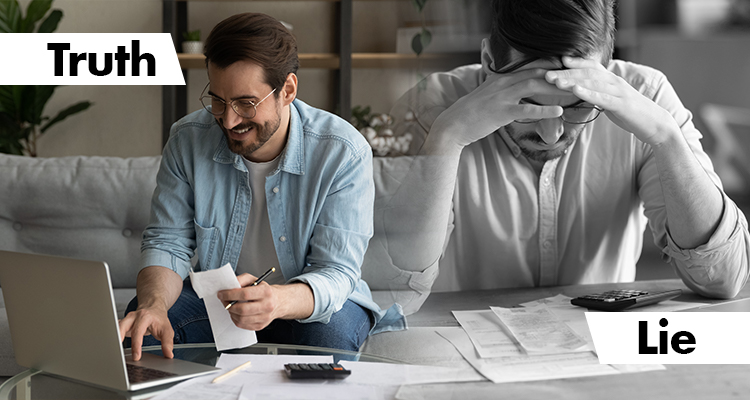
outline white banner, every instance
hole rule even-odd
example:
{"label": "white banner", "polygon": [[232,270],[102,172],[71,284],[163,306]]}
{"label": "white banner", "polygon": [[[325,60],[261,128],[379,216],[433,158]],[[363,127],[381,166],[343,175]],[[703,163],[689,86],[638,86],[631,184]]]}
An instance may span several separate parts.
{"label": "white banner", "polygon": [[647,312],[634,313],[622,312],[585,312],[600,363],[607,364],[750,364],[750,341],[747,334],[750,330],[750,312],[689,312],[681,313]]}
{"label": "white banner", "polygon": [[167,33],[27,33],[2,33],[0,37],[0,52],[3,60],[0,64],[0,85],[186,85],[184,80],[171,36]]}

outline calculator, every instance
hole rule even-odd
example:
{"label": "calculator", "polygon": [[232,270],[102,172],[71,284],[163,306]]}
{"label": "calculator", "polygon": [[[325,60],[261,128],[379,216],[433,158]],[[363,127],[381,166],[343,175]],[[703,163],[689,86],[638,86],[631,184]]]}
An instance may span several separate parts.
{"label": "calculator", "polygon": [[635,290],[616,290],[582,296],[571,299],[571,303],[574,305],[602,311],[620,311],[652,304],[671,299],[682,294],[680,289],[666,291],[654,292]]}
{"label": "calculator", "polygon": [[285,371],[288,377],[292,379],[343,379],[347,377],[351,374],[351,371],[346,369],[338,363],[292,363],[284,365]]}

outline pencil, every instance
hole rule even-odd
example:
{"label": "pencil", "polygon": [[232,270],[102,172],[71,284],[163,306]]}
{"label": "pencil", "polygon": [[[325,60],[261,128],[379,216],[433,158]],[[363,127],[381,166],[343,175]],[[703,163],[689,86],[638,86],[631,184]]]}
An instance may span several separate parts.
{"label": "pencil", "polygon": [[212,380],[212,383],[216,383],[229,377],[233,375],[239,371],[251,365],[251,361],[248,361],[227,372],[219,376]]}
{"label": "pencil", "polygon": [[[272,267],[268,270],[252,284],[251,285],[251,286],[255,286],[262,282],[265,279],[272,273],[275,271],[275,267]],[[225,308],[227,310],[239,301],[235,300],[228,304]]]}

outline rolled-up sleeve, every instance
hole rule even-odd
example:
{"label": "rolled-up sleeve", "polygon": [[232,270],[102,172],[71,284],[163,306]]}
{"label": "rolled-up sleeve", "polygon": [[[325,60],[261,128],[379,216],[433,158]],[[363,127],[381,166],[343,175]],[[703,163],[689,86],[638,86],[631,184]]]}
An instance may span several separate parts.
{"label": "rolled-up sleeve", "polygon": [[692,249],[682,249],[675,244],[668,232],[666,232],[666,247],[662,250],[669,258],[669,262],[674,266],[678,274],[690,289],[704,296],[718,298],[731,298],[737,295],[747,281],[750,243],[746,218],[736,205],[728,196],[724,194],[724,211],[719,225],[707,243]]}
{"label": "rolled-up sleeve", "polygon": [[675,244],[669,232],[663,195],[653,154],[648,147],[644,146],[644,162],[640,172],[640,194],[645,206],[645,214],[649,218],[656,245],[661,248],[668,262],[675,267],[676,272],[690,289],[703,296],[717,298],[733,298],[747,282],[749,268],[750,236],[745,216],[733,201],[724,193],[720,179],[713,169],[712,162],[701,146],[700,140],[702,136],[692,123],[692,114],[683,106],[674,89],[662,73],[654,71],[649,82],[642,89],[645,95],[670,112],[680,127],[684,136],[694,155],[723,196],[723,212],[718,226],[707,242],[693,249],[682,249]]}

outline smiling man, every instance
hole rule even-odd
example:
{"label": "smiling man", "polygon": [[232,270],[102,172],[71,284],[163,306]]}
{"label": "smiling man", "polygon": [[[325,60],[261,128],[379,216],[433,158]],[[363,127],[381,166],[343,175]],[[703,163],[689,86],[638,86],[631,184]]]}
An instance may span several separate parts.
{"label": "smiling man", "polygon": [[[200,98],[203,108],[174,123],[164,151],[152,204],[151,220],[143,235],[141,266],[137,281],[137,293],[119,326],[123,337],[129,336],[135,360],[139,359],[142,345],[161,344],[164,355],[172,358],[172,344],[214,342],[206,309],[187,279],[189,270],[212,270],[229,263],[235,271],[242,289],[221,291],[218,295],[225,305],[238,300],[228,311],[237,327],[257,331],[258,341],[357,350],[370,333],[403,328],[406,324],[398,304],[383,312],[372,300],[367,284],[360,278],[360,265],[374,228],[372,216],[374,192],[371,149],[363,137],[348,122],[296,99],[298,58],[295,39],[281,23],[267,15],[250,13],[229,17],[214,28],[206,40],[205,51],[209,81]],[[277,271],[256,287],[255,280],[273,265]]]}
{"label": "smiling man", "polygon": [[482,63],[432,75],[414,89],[406,93],[393,110],[400,133],[409,132],[425,141],[412,146],[416,156],[397,180],[390,203],[376,204],[376,233],[365,258],[369,263],[377,261],[394,269],[392,286],[415,292],[415,304],[401,303],[412,312],[431,290],[457,290],[544,286],[633,281],[647,222],[654,233],[654,241],[687,287],[706,297],[733,298],[747,281],[750,237],[744,215],[725,193],[700,142],[701,135],[664,75],[653,68],[612,59],[615,27],[614,0],[494,0],[492,35],[482,43]]}

